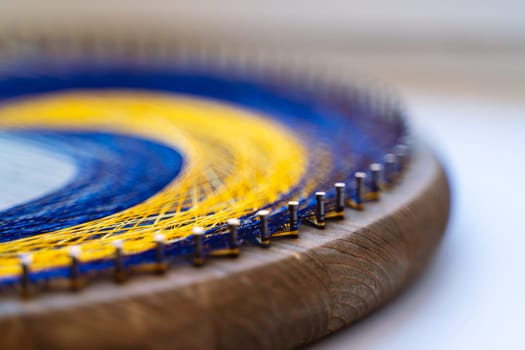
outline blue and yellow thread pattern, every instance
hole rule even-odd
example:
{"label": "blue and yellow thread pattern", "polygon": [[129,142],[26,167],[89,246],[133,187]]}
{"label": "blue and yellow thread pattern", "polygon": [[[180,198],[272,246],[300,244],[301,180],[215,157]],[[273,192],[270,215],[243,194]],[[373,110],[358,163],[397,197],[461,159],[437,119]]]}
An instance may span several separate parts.
{"label": "blue and yellow thread pattern", "polygon": [[[287,223],[286,205],[289,200],[300,201],[299,219],[311,217],[314,206],[312,192],[331,188],[336,181],[350,181],[353,173],[382,158],[407,132],[400,115],[384,117],[349,98],[309,92],[280,81],[269,81],[198,68],[127,69],[120,66],[79,66],[66,64],[47,67],[31,74],[19,75],[11,71],[0,78],[0,130],[69,157],[77,166],[77,175],[67,186],[45,196],[0,212],[0,285],[18,282],[21,271],[19,255],[29,253],[33,256],[31,279],[35,281],[68,277],[70,259],[67,251],[73,245],[81,247],[80,269],[83,274],[112,268],[115,240],[122,240],[127,266],[137,266],[154,260],[154,235],[161,232],[167,239],[166,254],[172,256],[192,254],[191,233],[195,225],[206,229],[205,250],[210,251],[224,247],[227,240],[226,221],[232,218],[241,218],[240,236],[244,241],[251,241],[259,231],[255,213],[262,208],[271,209],[270,232],[275,233],[285,230]],[[328,191],[328,200],[335,194]]]}

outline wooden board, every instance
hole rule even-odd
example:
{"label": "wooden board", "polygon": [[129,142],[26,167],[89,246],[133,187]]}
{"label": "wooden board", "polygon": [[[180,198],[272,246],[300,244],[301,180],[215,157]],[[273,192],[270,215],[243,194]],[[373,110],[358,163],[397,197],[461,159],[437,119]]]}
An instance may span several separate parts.
{"label": "wooden board", "polygon": [[449,189],[446,177],[437,160],[425,146],[416,145],[413,159],[402,180],[392,191],[383,194],[379,202],[367,204],[363,212],[347,209],[345,221],[331,221],[325,231],[302,226],[300,239],[275,240],[270,249],[247,247],[238,259],[212,259],[201,268],[177,266],[162,276],[139,276],[120,286],[108,281],[92,283],[79,292],[47,292],[27,300],[15,295],[2,296],[0,300],[0,348],[148,348],[224,348],[277,349],[294,347],[330,334],[375,310],[401,292],[426,266],[440,240],[448,219],[449,207]]}

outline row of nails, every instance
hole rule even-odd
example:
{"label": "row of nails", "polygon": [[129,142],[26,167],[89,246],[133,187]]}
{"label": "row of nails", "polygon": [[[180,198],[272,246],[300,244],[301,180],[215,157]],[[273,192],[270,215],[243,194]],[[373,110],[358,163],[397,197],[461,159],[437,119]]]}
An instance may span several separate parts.
{"label": "row of nails", "polygon": [[[2,57],[10,57],[10,51],[13,59],[18,59],[20,54],[43,54],[56,55],[62,59],[68,55],[75,59],[77,53],[81,57],[108,59],[122,57],[128,60],[143,58],[146,64],[151,64],[151,59],[158,59],[161,64],[163,59],[174,59],[181,64],[199,65],[217,68],[234,66],[238,73],[246,72],[252,75],[258,72],[261,77],[271,76],[273,80],[283,79],[289,83],[294,82],[303,89],[317,91],[330,91],[345,92],[351,96],[353,100],[357,99],[363,108],[377,110],[377,114],[386,118],[391,118],[395,115],[394,111],[400,111],[400,101],[391,90],[373,83],[370,79],[356,76],[346,78],[340,87],[333,83],[338,80],[338,76],[333,74],[320,79],[321,66],[313,69],[307,65],[294,71],[293,66],[287,65],[275,58],[271,60],[269,55],[264,55],[262,51],[254,54],[252,49],[239,46],[234,46],[224,49],[211,43],[204,42],[197,44],[193,41],[166,39],[164,41],[152,42],[150,37],[123,37],[106,33],[104,37],[99,37],[94,33],[84,33],[78,37],[78,33],[56,37],[51,32],[48,38],[42,30],[32,32],[26,30],[22,32],[13,31],[0,38],[0,52]],[[348,80],[354,81],[356,85],[349,85]],[[306,74],[312,70],[316,74]],[[226,73],[231,73],[231,69],[227,69]]]}
{"label": "row of nails", "polygon": [[[304,221],[300,220],[298,215],[299,201],[288,201],[288,209],[289,217],[286,231],[270,233],[268,220],[270,215],[270,210],[261,210],[256,213],[259,223],[259,233],[256,238],[256,243],[263,248],[268,248],[271,244],[270,239],[278,237],[298,238],[299,234],[298,230],[300,221],[308,225],[322,229],[326,227],[326,220],[335,219],[344,219],[344,208],[348,207],[362,211],[364,202],[379,199],[379,192],[390,187],[397,182],[407,163],[407,145],[395,146],[394,152],[385,155],[383,164],[379,163],[372,163],[369,168],[370,179],[366,183],[367,173],[362,171],[355,172],[350,198],[346,199],[345,194],[346,186],[344,182],[334,183],[335,194],[334,209],[326,213],[326,192],[315,192],[315,214],[310,218]],[[239,239],[239,229],[241,222],[238,218],[227,220],[228,240],[227,248],[214,250],[207,252],[205,248],[205,230],[200,227],[193,227],[191,238],[194,246],[193,265],[198,266],[203,265],[207,256],[238,256],[242,243]],[[69,248],[70,266],[70,283],[72,289],[77,290],[82,285],[80,267],[81,247],[77,245]],[[114,269],[113,274],[115,281],[122,282],[126,280],[126,267],[124,263],[125,254],[122,240],[112,241],[114,248]],[[165,272],[168,266],[165,250],[168,243],[164,235],[157,233],[153,238],[155,245],[155,272]],[[21,270],[20,283],[22,294],[26,296],[31,295],[31,273],[32,255],[23,253],[20,257]]]}

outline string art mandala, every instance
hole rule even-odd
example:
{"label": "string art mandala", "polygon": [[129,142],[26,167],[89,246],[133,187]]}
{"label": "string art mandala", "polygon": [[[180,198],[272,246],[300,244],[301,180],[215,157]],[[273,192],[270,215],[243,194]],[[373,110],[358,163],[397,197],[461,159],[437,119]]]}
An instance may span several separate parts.
{"label": "string art mandala", "polygon": [[[198,50],[161,41],[155,44],[127,39],[71,35],[70,41],[34,33],[12,56],[0,54],[0,322],[0,348],[158,348],[275,349],[296,347],[334,332],[369,313],[395,296],[424,269],[440,239],[448,219],[449,193],[446,176],[435,157],[420,141],[414,145],[403,108],[392,94],[361,84],[354,85],[346,76],[291,66],[240,51]],[[0,39],[0,53],[7,46]]]}
{"label": "string art mandala", "polygon": [[[380,189],[390,186],[396,181],[408,158],[408,132],[403,114],[395,100],[346,85],[334,84],[264,71],[236,68],[235,64],[219,66],[194,62],[190,59],[148,65],[122,60],[82,61],[56,58],[6,65],[0,75],[0,143],[5,151],[4,161],[14,189],[6,194],[0,218],[0,286],[28,285],[66,280],[78,287],[81,280],[110,272],[120,281],[133,271],[162,271],[175,262],[190,260],[199,266],[209,256],[222,255],[236,256],[244,245],[270,246],[275,237],[298,237],[303,224],[324,228],[328,219],[344,219],[344,207],[362,209],[363,202],[378,199]],[[35,172],[32,185],[23,181],[23,172]],[[32,187],[25,196],[19,188],[24,186]]]}

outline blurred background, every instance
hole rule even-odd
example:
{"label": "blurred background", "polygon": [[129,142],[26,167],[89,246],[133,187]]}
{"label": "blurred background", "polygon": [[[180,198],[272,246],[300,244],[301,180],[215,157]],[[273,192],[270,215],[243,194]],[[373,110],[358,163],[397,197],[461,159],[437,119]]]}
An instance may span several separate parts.
{"label": "blurred background", "polygon": [[312,349],[444,349],[525,348],[523,325],[525,285],[525,232],[522,220],[525,168],[525,2],[510,0],[374,1],[338,0],[314,1],[268,0],[264,1],[232,0],[172,1],[163,0],[135,1],[14,1],[0,0],[0,42],[11,42],[40,33],[73,38],[76,33],[110,33],[116,37],[131,35],[153,41],[160,37],[221,48],[238,47],[256,52],[262,57],[283,59],[298,65],[306,64],[336,73],[369,77],[384,82],[399,92],[406,104],[417,134],[436,150],[449,172],[453,191],[453,211],[447,235],[430,268],[406,293],[383,309],[349,328],[311,345]]}

